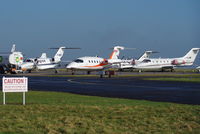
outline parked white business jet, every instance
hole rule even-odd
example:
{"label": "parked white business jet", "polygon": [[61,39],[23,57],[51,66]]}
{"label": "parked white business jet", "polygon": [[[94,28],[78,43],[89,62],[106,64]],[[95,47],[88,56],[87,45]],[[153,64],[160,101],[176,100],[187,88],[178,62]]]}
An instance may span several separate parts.
{"label": "parked white business jet", "polygon": [[121,62],[116,64],[113,64],[112,67],[113,68],[121,70],[125,69],[129,69],[133,68],[134,63],[135,65],[134,59],[121,59]]}
{"label": "parked white business jet", "polygon": [[154,53],[158,53],[159,52],[151,51],[145,51],[143,55],[137,60],[131,59],[121,59],[121,63],[118,64],[113,67],[116,68],[117,68],[121,70],[126,69],[132,69],[134,65],[139,63],[143,61],[145,59],[150,58],[150,55]]}
{"label": "parked white business jet", "polygon": [[112,64],[115,64],[120,62],[122,61],[118,58],[120,53],[120,50],[124,50],[124,47],[120,46],[115,46],[112,53],[111,54],[109,58],[110,59],[107,59],[99,57],[91,57],[85,56],[87,57],[82,57],[78,58],[69,64],[68,64],[66,68],[72,70],[87,70],[88,72],[91,71],[97,70],[101,70],[111,67]]}
{"label": "parked white business jet", "polygon": [[64,54],[64,49],[81,49],[79,48],[73,48],[62,47],[58,48],[49,48],[52,49],[58,49],[58,50],[54,57],[52,58],[48,58],[46,54],[47,53],[42,53],[41,57],[39,58],[33,58],[27,59],[25,63],[21,65],[22,70],[26,70],[30,72],[31,70],[35,68],[39,70],[54,69],[56,69],[60,64],[62,58]]}
{"label": "parked white business jet", "polygon": [[5,73],[9,72],[12,73],[16,73],[20,66],[23,62],[23,54],[21,52],[17,52],[15,49],[15,44],[13,44],[11,51],[12,52],[6,53],[1,53],[0,56],[0,73]]}
{"label": "parked white business jet", "polygon": [[166,69],[171,69],[172,71],[175,67],[184,66],[189,66],[193,65],[193,64],[200,49],[200,48],[192,48],[184,57],[176,58],[147,58],[142,61],[143,62],[136,63],[133,67],[133,68],[138,69],[161,69],[163,71]]}
{"label": "parked white business jet", "polygon": [[[21,64],[21,68],[23,72],[27,72],[31,73],[32,70],[36,68],[37,59],[39,58],[37,58],[29,58],[25,60],[23,64]],[[42,53],[41,57],[40,58],[47,58],[46,53]]]}

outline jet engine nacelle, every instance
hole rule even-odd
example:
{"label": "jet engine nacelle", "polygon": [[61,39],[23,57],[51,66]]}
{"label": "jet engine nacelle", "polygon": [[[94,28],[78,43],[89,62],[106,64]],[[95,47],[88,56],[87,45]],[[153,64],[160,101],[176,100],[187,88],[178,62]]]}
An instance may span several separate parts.
{"label": "jet engine nacelle", "polygon": [[136,60],[133,59],[131,63],[133,65],[137,64],[136,63]]}
{"label": "jet engine nacelle", "polygon": [[100,63],[104,64],[108,64],[108,60],[106,59],[105,59]]}
{"label": "jet engine nacelle", "polygon": [[181,65],[186,63],[184,60],[180,59],[176,59],[172,61],[172,65]]}
{"label": "jet engine nacelle", "polygon": [[13,52],[13,53],[9,55],[9,63],[13,65],[21,65],[23,62],[23,56],[21,52]]}

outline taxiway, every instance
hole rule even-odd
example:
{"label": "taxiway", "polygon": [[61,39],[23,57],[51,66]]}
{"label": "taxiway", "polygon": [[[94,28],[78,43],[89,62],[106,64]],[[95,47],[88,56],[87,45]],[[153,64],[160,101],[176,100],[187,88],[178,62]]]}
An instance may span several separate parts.
{"label": "taxiway", "polygon": [[121,98],[134,99],[145,100],[165,102],[171,102],[187,104],[200,104],[200,83],[180,82],[153,81],[144,80],[140,77],[123,77],[109,78],[87,77],[60,77],[32,76],[28,76],[29,82],[29,90],[46,91],[51,91],[66,92],[85,95],[97,96],[110,97]]}

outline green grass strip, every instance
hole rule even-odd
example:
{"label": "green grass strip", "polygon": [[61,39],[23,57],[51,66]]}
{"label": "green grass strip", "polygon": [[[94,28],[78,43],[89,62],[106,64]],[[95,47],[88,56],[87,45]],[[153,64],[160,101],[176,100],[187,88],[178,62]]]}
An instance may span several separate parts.
{"label": "green grass strip", "polygon": [[190,77],[186,78],[144,78],[144,80],[149,80],[162,81],[172,81],[185,82],[191,82],[200,83],[200,78]]}
{"label": "green grass strip", "polygon": [[[0,105],[0,133],[3,134],[17,133],[22,134],[27,134],[60,133],[85,133],[92,134],[96,133],[119,134],[123,133],[128,134],[136,133],[141,134],[159,133],[166,134],[192,134],[200,132],[200,106],[196,105],[188,105],[168,103],[122,99],[118,99],[77,95],[67,93],[51,92],[43,92],[31,91],[26,94],[27,100],[27,105],[25,106],[21,105],[22,99],[22,93],[7,93],[7,105]],[[0,102],[2,104],[2,98]]]}

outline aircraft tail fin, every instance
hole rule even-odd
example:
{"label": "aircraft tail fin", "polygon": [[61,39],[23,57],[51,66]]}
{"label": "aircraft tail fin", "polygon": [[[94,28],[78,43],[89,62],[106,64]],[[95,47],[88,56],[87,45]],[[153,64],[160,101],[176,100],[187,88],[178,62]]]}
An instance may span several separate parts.
{"label": "aircraft tail fin", "polygon": [[154,53],[159,53],[155,51],[145,51],[143,55],[137,60],[140,61],[144,61],[142,60],[150,58],[150,55]]}
{"label": "aircraft tail fin", "polygon": [[11,50],[11,53],[15,52],[16,48],[16,45],[14,43]]}
{"label": "aircraft tail fin", "polygon": [[183,58],[186,62],[187,63],[191,65],[193,64],[199,52],[200,48],[192,48]]}
{"label": "aircraft tail fin", "polygon": [[58,50],[53,59],[55,61],[53,62],[59,63],[57,62],[61,62],[61,58],[63,57],[64,53],[64,49],[82,49],[80,48],[65,47],[60,47],[58,48],[49,48],[52,49],[58,49]]}
{"label": "aircraft tail fin", "polygon": [[119,58],[120,50],[124,50],[124,47],[120,46],[115,46],[112,53],[111,54],[109,58],[110,59],[118,59]]}
{"label": "aircraft tail fin", "polygon": [[42,53],[42,54],[40,58],[46,59],[47,58],[47,54],[46,53]]}
{"label": "aircraft tail fin", "polygon": [[60,47],[54,57],[54,61],[56,62],[60,62],[62,57],[63,57],[64,53],[64,49],[67,47]]}

